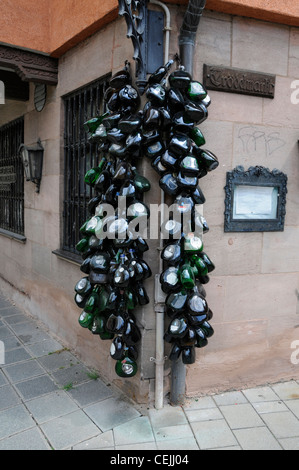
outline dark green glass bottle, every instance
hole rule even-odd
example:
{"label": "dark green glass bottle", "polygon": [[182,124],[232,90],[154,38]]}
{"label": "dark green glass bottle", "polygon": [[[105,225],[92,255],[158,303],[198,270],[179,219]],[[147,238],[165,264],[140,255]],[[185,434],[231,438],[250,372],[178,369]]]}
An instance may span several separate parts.
{"label": "dark green glass bottle", "polygon": [[134,174],[133,180],[136,187],[140,193],[144,193],[150,191],[151,187],[151,184],[149,180],[145,177],[139,174],[136,168],[134,166],[132,169],[133,176]]}
{"label": "dark green glass bottle", "polygon": [[214,271],[216,269],[214,264],[209,257],[205,252],[203,252],[198,255],[202,258],[202,259],[206,265],[208,269],[208,273],[210,273]]}
{"label": "dark green glass bottle", "polygon": [[194,288],[195,284],[195,280],[194,271],[192,267],[188,261],[187,261],[181,266],[180,271],[180,280],[183,287],[188,290]]}
{"label": "dark green glass bottle", "polygon": [[194,127],[191,132],[190,135],[190,136],[198,148],[206,144],[206,141],[203,134],[199,128],[198,127]]}
{"label": "dark green glass bottle", "polygon": [[99,304],[100,300],[99,293],[99,287],[95,287],[93,290],[86,303],[85,308],[84,307],[85,312],[93,314],[93,315],[99,313]]}
{"label": "dark green glass bottle", "polygon": [[94,318],[91,327],[89,328],[91,331],[93,335],[99,335],[105,333],[106,329],[105,331],[106,318],[102,315],[98,315],[98,313]]}
{"label": "dark green glass bottle", "polygon": [[191,258],[192,265],[196,268],[197,272],[197,275],[205,276],[208,274],[208,270],[207,266],[204,261],[201,257],[197,255],[193,255]]}
{"label": "dark green glass bottle", "polygon": [[101,174],[106,164],[106,158],[102,158],[102,159],[98,167],[93,168],[87,172],[84,179],[86,184],[91,185],[89,186],[94,186],[97,180]]}
{"label": "dark green glass bottle", "polygon": [[94,317],[94,315],[90,313],[89,313],[84,310],[81,314],[78,321],[79,321],[80,326],[87,329],[91,328],[93,323]]}
{"label": "dark green glass bottle", "polygon": [[84,253],[88,250],[89,246],[89,238],[85,237],[87,238],[83,238],[77,243],[76,247],[76,251],[78,251],[80,253]]}
{"label": "dark green glass bottle", "polygon": [[199,82],[197,81],[191,81],[187,93],[187,95],[191,101],[199,102],[206,98],[208,93],[204,86]]}
{"label": "dark green glass bottle", "polygon": [[84,130],[87,132],[94,133],[98,127],[102,124],[103,120],[110,114],[108,113],[106,113],[101,116],[93,118],[87,121],[83,124]]}
{"label": "dark green glass bottle", "polygon": [[118,376],[124,378],[129,378],[135,376],[138,370],[138,367],[136,362],[128,357],[125,357],[125,358],[116,362],[115,371]]}
{"label": "dark green glass bottle", "polygon": [[198,157],[200,165],[201,164],[205,167],[208,172],[215,170],[219,165],[219,161],[217,157],[211,152],[207,150],[202,150]]}

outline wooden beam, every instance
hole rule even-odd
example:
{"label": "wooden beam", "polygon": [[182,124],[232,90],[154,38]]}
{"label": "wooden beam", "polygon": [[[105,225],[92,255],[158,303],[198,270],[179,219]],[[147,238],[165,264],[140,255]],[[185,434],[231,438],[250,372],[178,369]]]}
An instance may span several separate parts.
{"label": "wooden beam", "polygon": [[49,56],[26,50],[0,45],[0,66],[13,69],[23,81],[53,85],[57,85],[58,79],[58,60]]}

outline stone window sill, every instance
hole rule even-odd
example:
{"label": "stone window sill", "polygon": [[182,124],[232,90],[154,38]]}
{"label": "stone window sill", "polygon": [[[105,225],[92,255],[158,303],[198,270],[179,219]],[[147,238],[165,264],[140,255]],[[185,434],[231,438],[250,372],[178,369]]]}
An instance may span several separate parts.
{"label": "stone window sill", "polygon": [[18,242],[21,243],[25,244],[27,239],[26,238],[26,237],[15,233],[4,229],[0,228],[0,235],[4,236],[5,237]]}
{"label": "stone window sill", "polygon": [[52,252],[52,253],[58,257],[58,258],[73,264],[77,266],[80,266],[82,263],[82,259],[80,256],[64,250],[59,249]]}

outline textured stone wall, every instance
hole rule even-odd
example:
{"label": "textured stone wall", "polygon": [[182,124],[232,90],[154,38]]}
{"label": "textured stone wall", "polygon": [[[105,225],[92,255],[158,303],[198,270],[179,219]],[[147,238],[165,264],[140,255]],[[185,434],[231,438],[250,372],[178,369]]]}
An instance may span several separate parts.
{"label": "textured stone wall", "polygon": [[[207,200],[203,210],[211,230],[204,239],[206,249],[217,267],[206,287],[210,306],[214,313],[215,336],[211,339],[208,347],[197,354],[197,363],[187,369],[187,395],[196,395],[225,390],[299,376],[299,367],[291,364],[291,342],[299,338],[298,328],[299,234],[298,190],[299,170],[298,146],[299,130],[299,106],[291,103],[292,83],[299,78],[299,28],[206,11],[200,24],[197,38],[194,77],[201,81],[203,64],[232,66],[277,74],[276,97],[272,100],[210,91],[212,105],[209,109],[209,118],[201,127],[207,142],[206,147],[217,155],[220,161],[220,168],[202,180],[201,188]],[[25,182],[25,215],[26,245],[0,236],[0,288],[16,302],[42,321],[89,365],[98,370],[109,381],[115,381],[114,362],[109,357],[110,342],[101,342],[80,327],[77,321],[80,311],[74,304],[74,287],[80,276],[79,267],[55,256],[52,252],[60,247],[62,224],[63,178],[63,96],[108,73],[118,71],[132,54],[131,41],[126,38],[126,26],[124,20],[119,19],[65,53],[59,60],[59,82],[57,87],[48,87],[47,107],[39,114],[34,109],[33,96],[34,86],[30,88],[30,100],[27,104],[12,102],[0,106],[0,125],[25,113],[25,143],[32,144],[40,137],[45,148],[44,171],[40,195],[35,194],[35,185]],[[224,209],[226,173],[238,165],[249,166],[261,165],[286,172],[289,178],[285,232],[280,233],[224,233]],[[131,381],[116,381],[128,395],[141,402],[153,399],[155,366],[149,359],[155,356],[154,276],[146,285],[153,303],[139,312],[138,317],[144,328],[141,355],[140,374]],[[172,6],[171,54],[178,52],[177,39],[185,7]],[[159,203],[158,178],[149,165],[144,165],[144,172],[154,183],[146,202]],[[155,274],[158,270],[158,254],[154,242],[147,259]],[[167,360],[165,367],[165,393],[170,390],[168,384],[170,365]]]}
{"label": "textured stone wall", "polygon": [[[210,233],[206,235],[206,248],[217,266],[207,290],[214,316],[213,324],[216,332],[208,347],[199,354],[196,366],[188,368],[187,381],[187,394],[194,395],[217,390],[234,389],[242,386],[272,382],[281,378],[299,377],[299,368],[291,363],[291,342],[299,339],[298,295],[299,247],[298,190],[299,170],[298,147],[299,125],[299,106],[291,103],[292,83],[299,77],[299,29],[291,27],[227,15],[205,13],[197,39],[195,71],[197,76],[201,80],[203,63],[228,66],[262,72],[277,74],[275,100],[217,92],[210,92],[212,103],[208,120],[201,127],[207,142],[206,147],[217,154],[221,165],[215,172],[203,180],[202,188],[207,199],[204,212],[210,227]],[[272,169],[277,168],[288,175],[288,186],[286,223],[284,232],[264,233],[223,233],[226,172],[242,164],[246,169],[251,166],[260,165]]]}

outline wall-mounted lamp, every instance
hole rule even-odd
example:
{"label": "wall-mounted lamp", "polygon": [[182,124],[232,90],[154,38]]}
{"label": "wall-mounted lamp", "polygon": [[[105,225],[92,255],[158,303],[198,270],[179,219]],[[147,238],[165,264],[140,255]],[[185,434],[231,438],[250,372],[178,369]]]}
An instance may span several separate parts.
{"label": "wall-mounted lamp", "polygon": [[22,144],[19,149],[19,153],[21,157],[24,168],[26,179],[27,181],[31,181],[35,183],[37,187],[36,192],[39,193],[40,191],[40,185],[42,177],[43,159],[44,149],[41,143],[40,138],[36,145],[31,147],[26,146]]}

